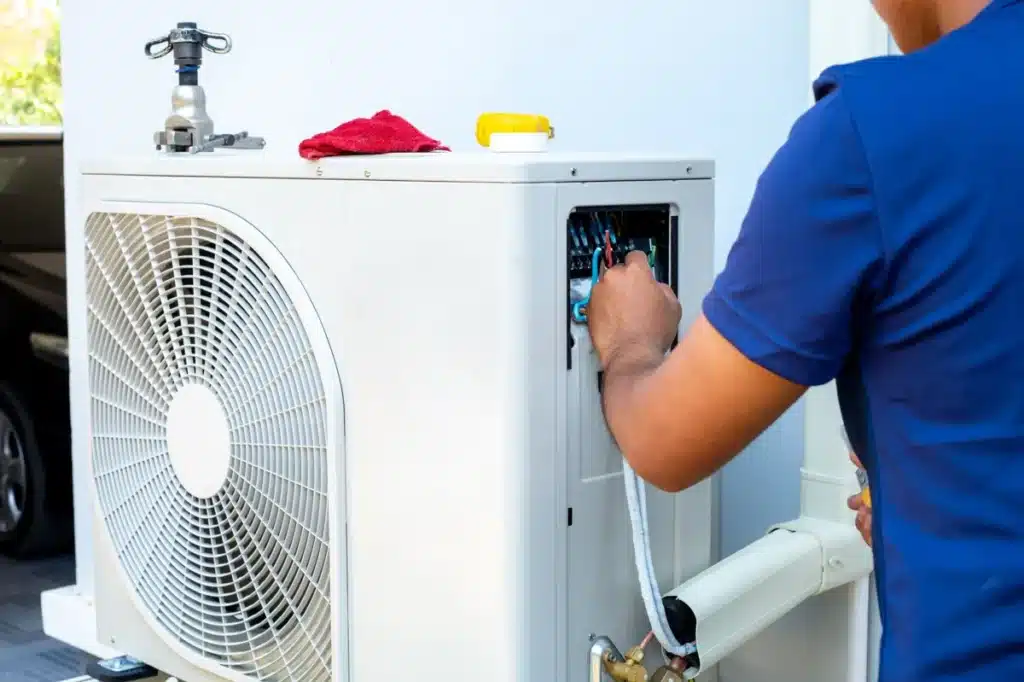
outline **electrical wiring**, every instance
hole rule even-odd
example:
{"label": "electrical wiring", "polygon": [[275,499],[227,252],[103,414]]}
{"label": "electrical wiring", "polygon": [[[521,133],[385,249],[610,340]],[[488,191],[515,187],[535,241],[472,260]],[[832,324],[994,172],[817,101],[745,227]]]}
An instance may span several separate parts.
{"label": "electrical wiring", "polygon": [[[590,292],[588,292],[586,297],[582,300],[574,304],[572,308],[572,314],[575,321],[579,323],[587,323],[587,317],[586,308],[590,300]],[[592,252],[591,275],[591,292],[598,282],[600,274],[600,267],[601,257],[604,249],[598,248]]]}

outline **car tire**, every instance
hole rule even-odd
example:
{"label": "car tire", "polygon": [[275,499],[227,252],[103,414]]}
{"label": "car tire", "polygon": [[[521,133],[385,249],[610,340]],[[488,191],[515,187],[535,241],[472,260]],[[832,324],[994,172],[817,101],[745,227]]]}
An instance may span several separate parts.
{"label": "car tire", "polygon": [[40,447],[40,435],[26,401],[10,383],[0,381],[0,554],[15,558],[30,558],[67,550],[71,544],[72,529],[69,520],[60,519],[49,513],[46,465]]}

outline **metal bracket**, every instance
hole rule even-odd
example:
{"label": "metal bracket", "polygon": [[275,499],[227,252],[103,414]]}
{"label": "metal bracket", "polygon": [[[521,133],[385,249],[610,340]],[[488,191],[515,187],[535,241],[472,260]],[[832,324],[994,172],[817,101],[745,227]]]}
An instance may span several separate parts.
{"label": "metal bracket", "polygon": [[266,145],[265,139],[261,137],[250,137],[246,131],[234,134],[214,134],[207,137],[205,141],[200,141],[192,130],[184,129],[160,131],[154,134],[154,142],[158,150],[166,149],[170,152],[186,152],[190,154],[195,154],[203,152],[211,152],[218,148],[225,148],[249,150],[263,149]]}

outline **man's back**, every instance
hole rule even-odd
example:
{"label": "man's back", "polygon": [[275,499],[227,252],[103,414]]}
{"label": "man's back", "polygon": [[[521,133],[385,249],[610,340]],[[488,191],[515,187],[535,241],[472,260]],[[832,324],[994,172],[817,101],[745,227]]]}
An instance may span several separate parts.
{"label": "man's back", "polygon": [[870,472],[875,506],[874,539],[884,625],[882,662],[883,682],[955,679],[967,682],[1024,679],[1024,4],[997,0],[972,23],[926,49],[906,56],[843,66],[833,72],[861,138],[871,176],[886,263],[873,296],[853,318],[861,329],[857,351],[837,382],[853,444]]}
{"label": "man's back", "polygon": [[874,545],[883,623],[882,682],[1006,682],[1024,679],[1024,83],[1024,1],[995,0],[972,22],[929,47],[903,57],[876,59],[830,69],[815,86],[819,101],[797,124],[760,179],[751,207],[726,265],[704,303],[706,321],[746,359],[797,386],[819,385],[836,378],[850,440],[869,473],[874,507]]}

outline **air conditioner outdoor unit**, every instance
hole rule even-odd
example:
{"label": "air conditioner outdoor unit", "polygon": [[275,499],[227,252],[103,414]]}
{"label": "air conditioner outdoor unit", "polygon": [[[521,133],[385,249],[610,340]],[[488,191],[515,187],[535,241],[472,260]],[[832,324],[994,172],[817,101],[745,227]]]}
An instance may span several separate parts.
{"label": "air conditioner outdoor unit", "polygon": [[[343,158],[316,163],[220,150],[215,154],[112,160],[87,166],[83,181],[85,225],[69,236],[68,257],[85,260],[86,314],[71,316],[87,325],[91,434],[90,461],[96,519],[96,607],[100,639],[184,681],[333,682],[412,679],[423,681],[582,682],[591,678],[589,654],[595,634],[635,643],[650,629],[639,591],[619,454],[607,432],[600,409],[600,376],[585,325],[573,321],[572,304],[586,300],[595,246],[646,251],[658,277],[670,283],[682,299],[685,328],[696,316],[713,276],[713,163],[702,161],[596,155],[460,153]],[[674,496],[648,491],[649,519],[658,582],[667,589],[709,567],[713,533],[712,482]]]}

